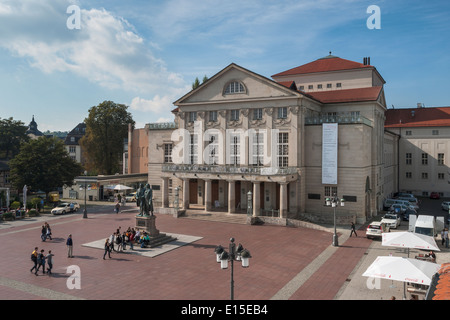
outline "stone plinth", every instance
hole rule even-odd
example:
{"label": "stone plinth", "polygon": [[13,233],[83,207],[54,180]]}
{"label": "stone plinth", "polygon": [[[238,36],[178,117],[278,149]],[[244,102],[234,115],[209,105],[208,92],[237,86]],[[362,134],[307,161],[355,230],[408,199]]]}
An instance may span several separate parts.
{"label": "stone plinth", "polygon": [[156,216],[136,216],[136,228],[138,228],[145,231],[149,233],[150,237],[155,237],[160,235],[159,231],[156,227]]}

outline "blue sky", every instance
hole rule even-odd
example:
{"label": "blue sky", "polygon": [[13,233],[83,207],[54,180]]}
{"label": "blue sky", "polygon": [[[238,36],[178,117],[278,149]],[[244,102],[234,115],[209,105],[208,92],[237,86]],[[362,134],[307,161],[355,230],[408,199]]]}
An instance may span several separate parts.
{"label": "blue sky", "polygon": [[[216,0],[78,0],[0,0],[0,118],[12,117],[28,124],[33,114],[41,131],[52,130],[69,131],[87,117],[89,108],[107,100],[128,105],[138,128],[142,128],[147,122],[172,121],[173,102],[189,91],[195,78],[211,77],[232,62],[267,77],[328,55],[329,51],[342,58],[362,62],[364,57],[371,57],[371,64],[375,66],[386,81],[385,89],[387,105],[397,107],[415,107],[419,101],[429,107],[450,106],[450,1],[391,0],[387,1],[275,0],[220,1]],[[366,21],[372,15],[366,11],[370,5],[377,5],[381,11],[381,29],[367,29]],[[74,4],[80,8],[80,29],[68,29],[67,22],[74,12],[67,13],[67,8]]]}

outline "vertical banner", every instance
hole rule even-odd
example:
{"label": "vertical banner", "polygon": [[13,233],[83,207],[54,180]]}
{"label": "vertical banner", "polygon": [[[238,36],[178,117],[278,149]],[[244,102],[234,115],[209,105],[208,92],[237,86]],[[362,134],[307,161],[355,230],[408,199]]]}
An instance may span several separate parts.
{"label": "vertical banner", "polygon": [[323,123],[322,134],[322,184],[337,184],[337,167],[338,157],[338,123]]}

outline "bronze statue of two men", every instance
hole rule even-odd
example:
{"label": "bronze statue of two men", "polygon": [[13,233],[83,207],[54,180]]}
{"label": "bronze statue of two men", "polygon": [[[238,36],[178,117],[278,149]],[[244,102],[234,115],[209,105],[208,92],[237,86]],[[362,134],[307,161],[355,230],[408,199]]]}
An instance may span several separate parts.
{"label": "bronze statue of two men", "polygon": [[140,209],[140,214],[139,212],[138,216],[153,216],[153,207],[152,190],[149,184],[147,183],[145,187],[144,189],[144,187],[142,183],[141,183],[139,188],[136,193],[136,199],[137,205]]}

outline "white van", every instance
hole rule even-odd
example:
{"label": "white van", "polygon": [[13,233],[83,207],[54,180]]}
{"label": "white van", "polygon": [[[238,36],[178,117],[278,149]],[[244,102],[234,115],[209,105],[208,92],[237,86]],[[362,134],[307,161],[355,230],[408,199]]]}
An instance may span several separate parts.
{"label": "white van", "polygon": [[409,231],[434,237],[443,230],[444,224],[443,217],[439,216],[437,218],[433,216],[423,215],[416,216],[411,214],[409,222]]}

